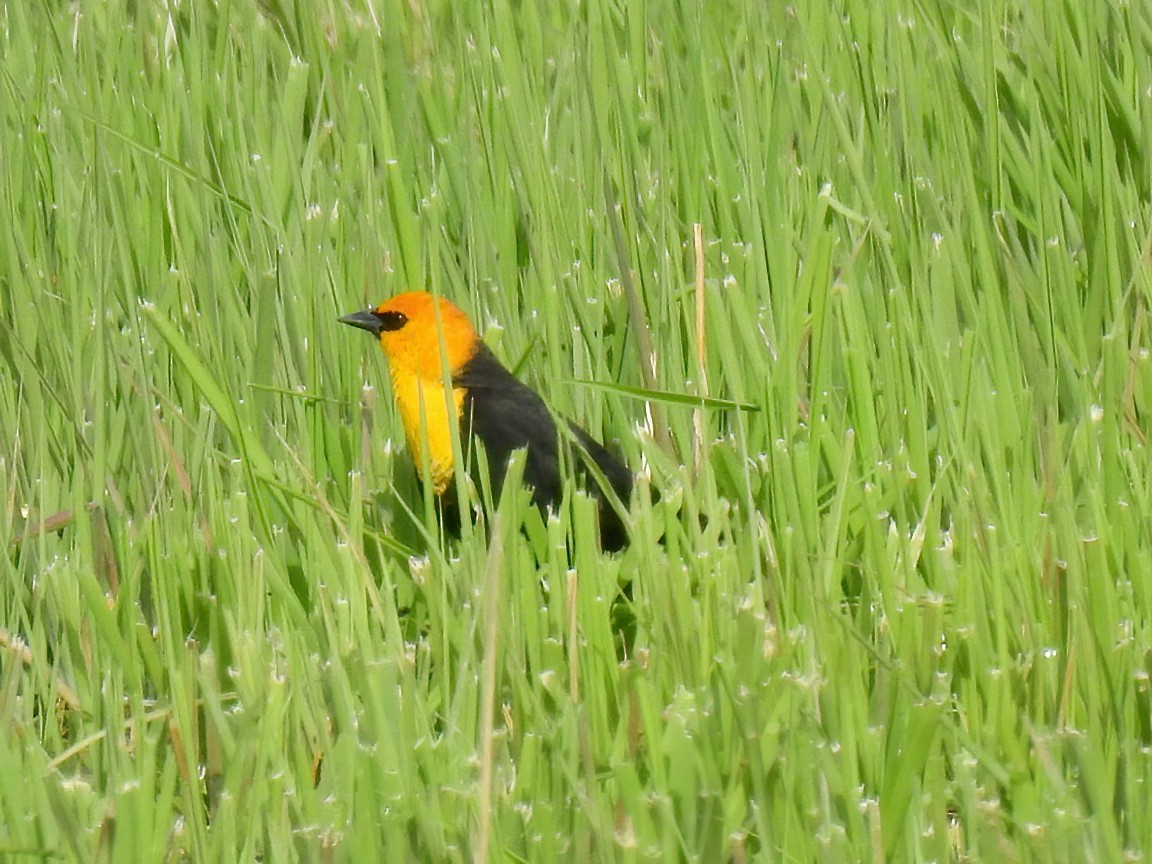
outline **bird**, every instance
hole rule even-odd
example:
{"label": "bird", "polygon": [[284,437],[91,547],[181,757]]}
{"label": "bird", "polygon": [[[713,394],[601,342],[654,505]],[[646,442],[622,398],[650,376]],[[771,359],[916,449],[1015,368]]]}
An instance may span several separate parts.
{"label": "bird", "polygon": [[[565,460],[577,468],[586,488],[598,501],[600,543],[606,551],[619,551],[628,544],[628,529],[590,466],[594,466],[611,492],[627,508],[634,480],[626,465],[575,423],[565,422],[571,436],[565,436],[541,396],[514,376],[485,344],[462,309],[450,301],[423,291],[411,291],[393,296],[375,307],[342,316],[339,322],[368,332],[377,338],[388,365],[392,389],[417,472],[428,466],[431,489],[445,505],[454,499],[448,494],[456,474],[452,446],[453,422],[458,423],[462,442],[479,441],[484,447],[494,499],[498,500],[512,452],[526,448],[523,481],[531,489],[532,501],[543,514],[560,504],[563,488],[561,467]],[[452,400],[445,395],[442,357],[446,360]],[[574,458],[564,459],[562,447]]]}

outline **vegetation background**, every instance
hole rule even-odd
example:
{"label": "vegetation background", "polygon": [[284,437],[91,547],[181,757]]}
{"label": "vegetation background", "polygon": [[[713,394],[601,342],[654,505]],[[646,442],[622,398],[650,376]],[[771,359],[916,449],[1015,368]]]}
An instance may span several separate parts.
{"label": "vegetation background", "polygon": [[[1147,442],[1152,406],[1152,7],[1142,2],[812,2],[325,0],[185,2],[0,3],[0,858],[6,861],[1140,861],[1152,852],[1152,469]],[[514,496],[456,544],[431,538],[378,351],[335,318],[414,286],[449,295],[472,314],[495,351],[564,413],[611,441],[641,475],[631,548],[616,557],[598,553],[582,496],[544,524]],[[613,629],[624,612],[635,632],[624,660]]]}

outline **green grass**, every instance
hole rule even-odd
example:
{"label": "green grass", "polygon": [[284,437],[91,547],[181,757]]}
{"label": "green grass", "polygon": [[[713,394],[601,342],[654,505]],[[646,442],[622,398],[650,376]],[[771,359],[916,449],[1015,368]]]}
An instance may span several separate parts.
{"label": "green grass", "polygon": [[[925,861],[1118,862],[1152,855],[1152,360],[1152,16],[1142,3],[653,3],[237,2],[113,2],[0,4],[0,738],[0,858],[6,861]],[[439,291],[468,309],[494,350],[557,409],[615,445],[640,475],[631,548],[616,557],[597,552],[584,497],[544,523],[511,494],[484,527],[442,546],[414,479],[379,352],[335,318],[413,286]],[[634,656],[618,662],[612,603],[633,580]],[[705,375],[697,366],[695,222],[704,236]],[[636,391],[709,396],[758,410],[693,405]],[[646,320],[629,317],[630,286]]]}

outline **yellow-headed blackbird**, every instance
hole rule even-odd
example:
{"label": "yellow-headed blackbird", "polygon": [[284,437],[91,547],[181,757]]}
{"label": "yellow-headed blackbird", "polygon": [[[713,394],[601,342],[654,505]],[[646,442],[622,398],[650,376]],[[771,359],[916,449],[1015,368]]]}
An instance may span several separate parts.
{"label": "yellow-headed blackbird", "polygon": [[[463,442],[476,438],[484,445],[495,499],[500,494],[509,455],[516,449],[527,448],[523,481],[532,489],[534,502],[542,511],[558,505],[562,496],[560,434],[553,416],[539,395],[515,378],[484,344],[462,310],[450,302],[420,291],[400,294],[371,309],[343,316],[341,322],[367,331],[377,337],[388,362],[393,391],[416,466],[430,465],[432,489],[444,500],[454,476],[451,423],[458,422]],[[634,478],[626,466],[575,424],[568,424],[575,442],[570,463],[583,468],[588,490],[598,498],[602,547],[615,552],[629,542],[626,527],[586,467],[593,462],[621,502],[628,504]],[[441,345],[447,361],[452,390],[451,401],[445,398],[441,360]]]}

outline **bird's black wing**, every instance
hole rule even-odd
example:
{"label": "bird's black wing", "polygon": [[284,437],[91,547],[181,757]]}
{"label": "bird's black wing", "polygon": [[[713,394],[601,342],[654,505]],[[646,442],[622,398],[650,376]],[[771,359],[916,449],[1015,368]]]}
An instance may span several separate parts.
{"label": "bird's black wing", "polygon": [[[465,391],[462,426],[464,436],[474,435],[485,447],[494,499],[499,497],[511,452],[526,447],[524,482],[533,489],[533,501],[542,509],[559,506],[562,493],[558,432],[553,416],[539,395],[514,377],[485,346],[481,345],[474,356],[454,378],[454,384]],[[585,478],[585,487],[598,499],[602,546],[609,551],[617,551],[628,543],[627,531],[622,521],[587,468],[589,462],[595,464],[619,499],[627,506],[634,478],[628,468],[577,425],[569,423],[578,451],[574,464]]]}
{"label": "bird's black wing", "polygon": [[[628,506],[633,485],[633,474],[622,462],[575,423],[569,422],[569,426],[578,443],[578,458],[580,462],[591,460],[603,475],[608,484],[624,506]],[[619,515],[605,497],[596,480],[585,469],[586,487],[599,501],[599,515],[601,543],[606,551],[618,551],[628,544],[627,530]]]}
{"label": "bird's black wing", "polygon": [[588,458],[596,465],[621,502],[628,504],[633,484],[633,476],[631,471],[615,456],[575,423],[569,422],[569,427],[585,454],[580,454],[582,459]]}
{"label": "bird's black wing", "polygon": [[527,448],[524,481],[534,489],[533,500],[541,507],[558,504],[561,494],[559,470],[557,430],[551,414],[541,398],[509,372],[486,346],[481,346],[455,377],[453,383],[465,390],[462,425],[462,433],[476,437],[485,447],[494,500],[499,498],[510,454],[516,449]]}

